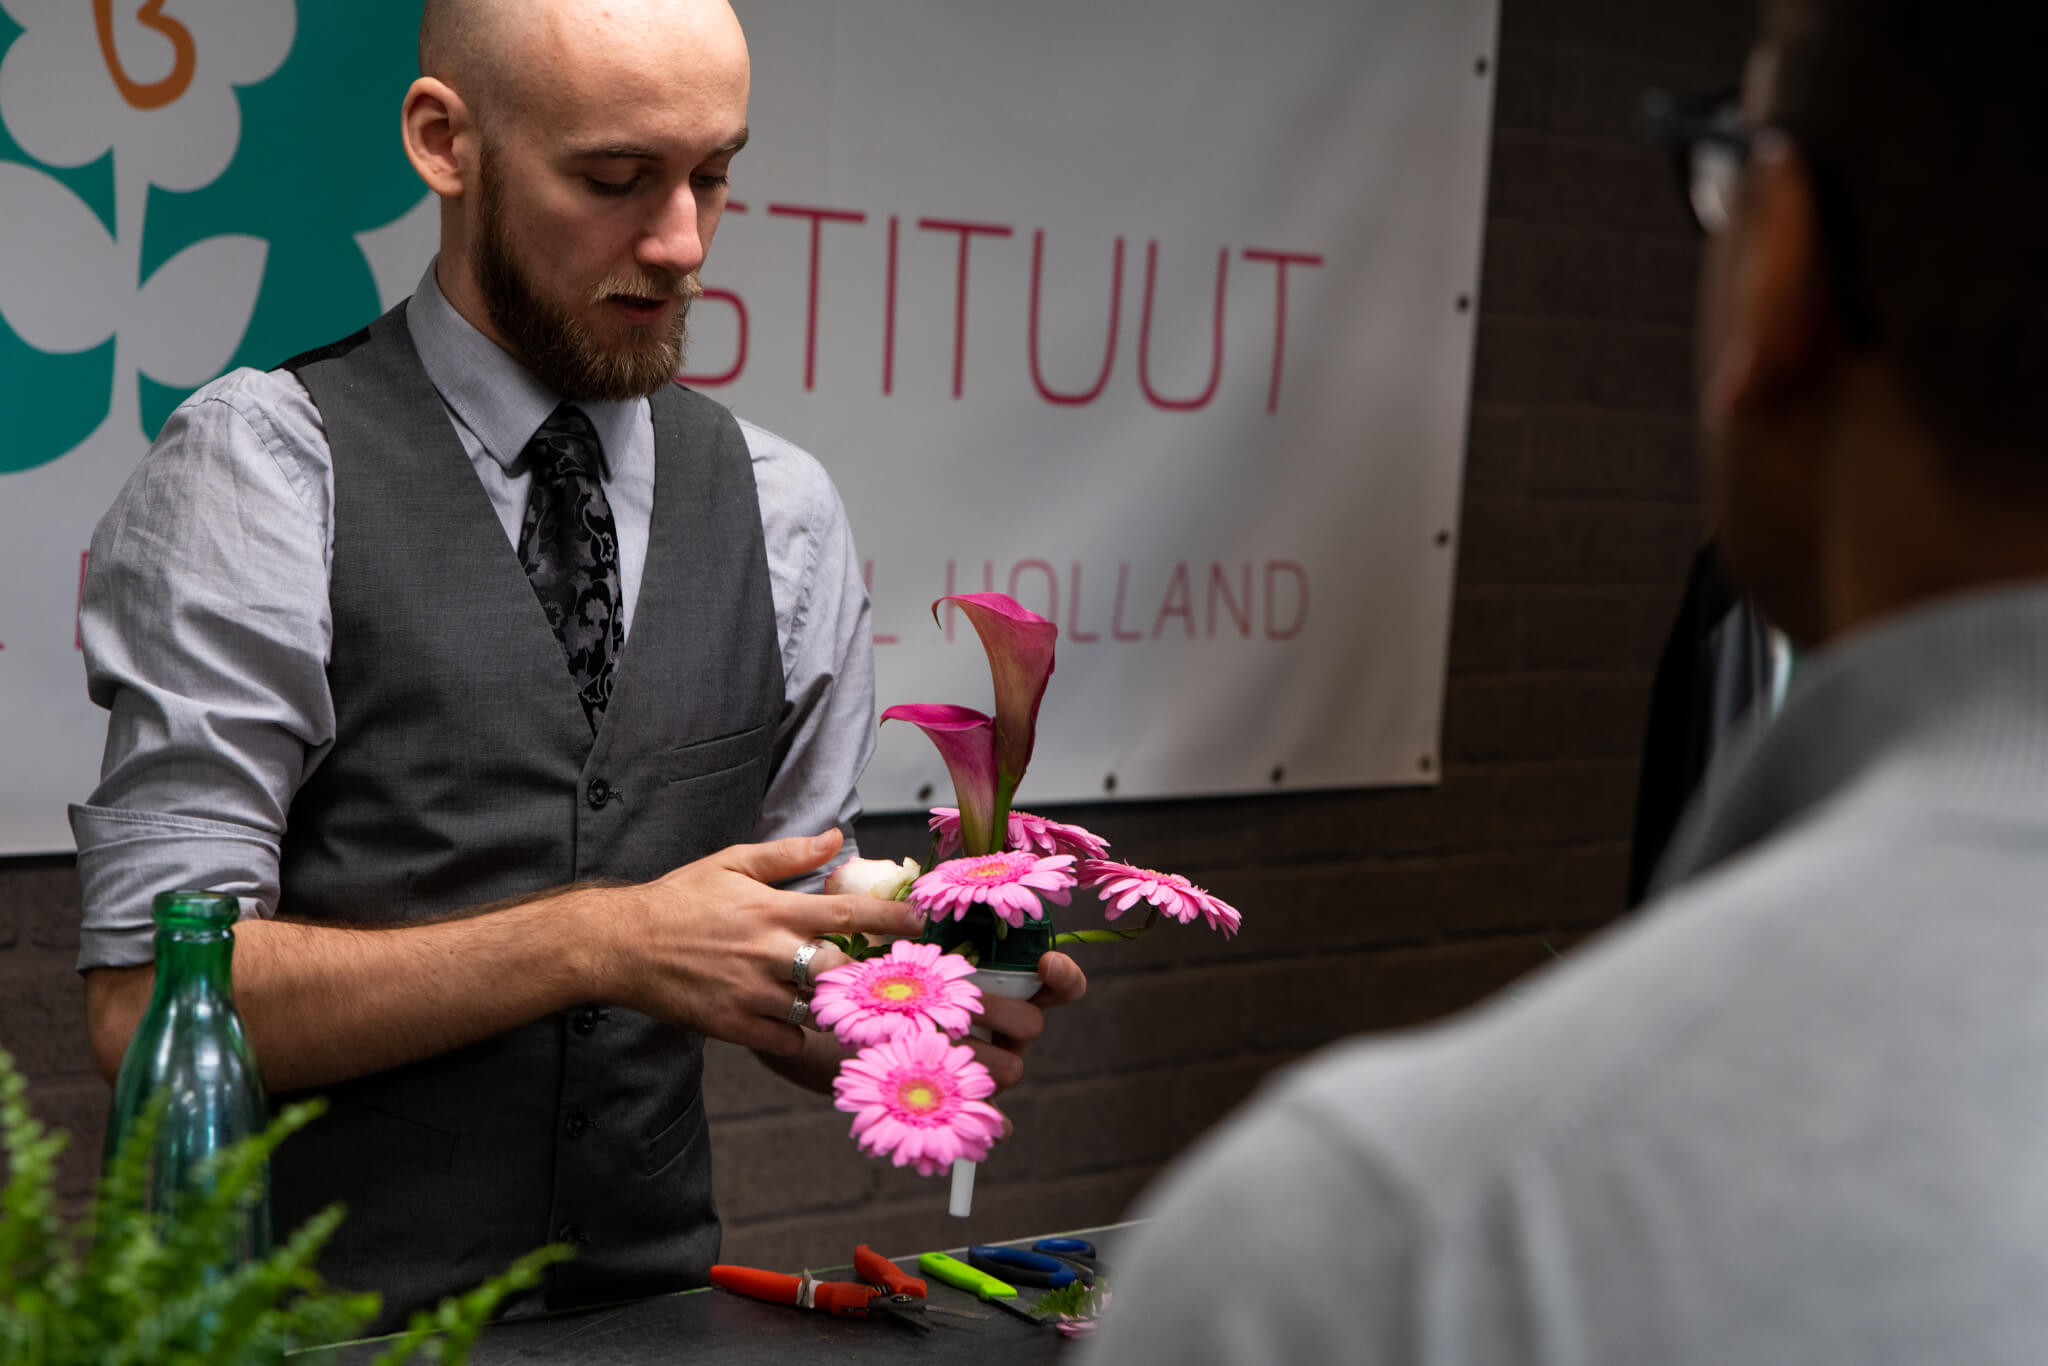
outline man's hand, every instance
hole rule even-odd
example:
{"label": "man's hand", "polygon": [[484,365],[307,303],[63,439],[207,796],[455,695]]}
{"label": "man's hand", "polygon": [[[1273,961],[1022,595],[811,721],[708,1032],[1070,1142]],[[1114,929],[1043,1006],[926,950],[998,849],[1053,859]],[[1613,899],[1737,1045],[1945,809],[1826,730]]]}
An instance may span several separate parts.
{"label": "man's hand", "polygon": [[[907,904],[854,895],[821,895],[780,891],[768,885],[820,868],[836,854],[843,840],[835,829],[819,836],[729,847],[640,887],[618,890],[619,918],[607,929],[606,998],[658,1018],[780,1058],[793,1058],[805,1049],[805,1032],[787,1021],[797,991],[791,976],[799,946],[828,934],[897,936],[922,932],[923,915]],[[813,978],[845,960],[828,946],[811,964]]]}
{"label": "man's hand", "polygon": [[1024,1070],[1023,1055],[1040,1036],[1045,1028],[1044,1010],[1081,1001],[1087,988],[1085,974],[1072,958],[1062,953],[1048,953],[1039,960],[1037,971],[1043,985],[1028,1001],[984,994],[980,1023],[993,1034],[993,1041],[966,1040],[989,1071],[1000,1092],[1021,1082]]}

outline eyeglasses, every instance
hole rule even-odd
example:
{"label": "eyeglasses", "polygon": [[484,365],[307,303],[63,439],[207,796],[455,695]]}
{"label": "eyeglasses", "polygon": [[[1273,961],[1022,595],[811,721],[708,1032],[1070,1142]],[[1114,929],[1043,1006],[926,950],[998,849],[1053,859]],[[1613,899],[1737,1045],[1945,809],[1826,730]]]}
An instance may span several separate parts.
{"label": "eyeglasses", "polygon": [[1867,288],[1861,285],[1861,238],[1844,187],[1806,139],[1776,123],[1759,124],[1742,115],[1738,90],[1727,89],[1699,95],[1676,95],[1659,90],[1646,93],[1643,112],[1648,134],[1668,152],[1680,194],[1697,229],[1708,236],[1725,233],[1732,218],[1744,168],[1762,140],[1782,136],[1797,147],[1813,196],[1827,288],[1843,335],[1855,345],[1873,344],[1881,333]]}
{"label": "eyeglasses", "polygon": [[1725,231],[1731,218],[1741,174],[1761,130],[1740,112],[1738,93],[1732,89],[1700,95],[1677,95],[1655,89],[1644,96],[1644,117],[1649,133],[1669,154],[1681,196],[1697,229],[1712,236]]}

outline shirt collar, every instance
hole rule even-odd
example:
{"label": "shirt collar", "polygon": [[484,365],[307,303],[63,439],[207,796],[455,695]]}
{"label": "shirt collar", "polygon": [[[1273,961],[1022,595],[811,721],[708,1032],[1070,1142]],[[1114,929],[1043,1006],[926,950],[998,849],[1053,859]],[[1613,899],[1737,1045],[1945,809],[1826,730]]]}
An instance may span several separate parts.
{"label": "shirt collar", "polygon": [[2048,585],[2036,581],[1991,588],[1902,609],[1801,660],[1782,709],[1775,719],[1753,718],[1742,735],[1713,758],[1701,790],[1660,865],[1652,891],[1660,891],[1744,852],[1854,788],[1909,801],[1923,814],[1933,808],[1985,810],[2007,815],[2048,811]]}
{"label": "shirt collar", "polygon": [[[463,317],[438,289],[435,263],[430,263],[407,307],[406,320],[425,370],[442,399],[500,466],[511,472],[533,434],[563,400]],[[624,450],[634,424],[649,420],[647,398],[620,401],[577,400],[577,406],[589,417],[606,453]]]}

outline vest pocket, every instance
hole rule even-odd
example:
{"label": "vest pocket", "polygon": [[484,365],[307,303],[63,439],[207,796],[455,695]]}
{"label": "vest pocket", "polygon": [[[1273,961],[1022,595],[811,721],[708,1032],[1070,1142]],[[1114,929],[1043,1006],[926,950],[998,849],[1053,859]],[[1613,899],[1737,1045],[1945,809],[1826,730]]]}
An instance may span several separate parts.
{"label": "vest pocket", "polygon": [[675,1161],[705,1130],[705,1117],[702,1093],[700,1088],[676,1115],[649,1137],[641,1154],[640,1165],[642,1174],[650,1177],[658,1175]]}
{"label": "vest pocket", "polygon": [[714,776],[767,758],[772,744],[771,727],[765,723],[742,731],[673,748],[666,755],[663,767],[663,778],[666,783],[676,783]]}

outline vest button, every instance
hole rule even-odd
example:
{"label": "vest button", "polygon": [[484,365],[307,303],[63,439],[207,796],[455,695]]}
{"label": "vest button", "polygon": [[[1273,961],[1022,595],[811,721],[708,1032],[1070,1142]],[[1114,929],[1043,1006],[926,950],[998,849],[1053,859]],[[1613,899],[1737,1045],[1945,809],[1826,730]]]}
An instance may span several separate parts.
{"label": "vest button", "polygon": [[565,1223],[556,1232],[555,1241],[566,1244],[577,1245],[586,1244],[589,1240],[589,1236],[574,1225]]}
{"label": "vest button", "polygon": [[580,1111],[573,1111],[565,1118],[564,1129],[566,1137],[574,1141],[596,1126],[586,1114]]}
{"label": "vest button", "polygon": [[602,809],[615,795],[606,780],[600,777],[590,781],[587,788],[587,802],[592,809]]}
{"label": "vest button", "polygon": [[572,1020],[572,1026],[579,1034],[588,1035],[593,1033],[598,1024],[607,1017],[609,1012],[597,1006],[586,1006],[575,1011]]}

